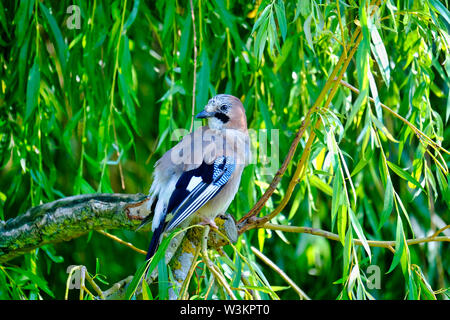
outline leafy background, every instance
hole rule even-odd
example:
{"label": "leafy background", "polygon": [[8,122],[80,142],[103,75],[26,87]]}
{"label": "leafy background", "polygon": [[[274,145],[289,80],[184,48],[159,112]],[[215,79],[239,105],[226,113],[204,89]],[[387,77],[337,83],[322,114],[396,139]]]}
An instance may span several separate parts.
{"label": "leafy background", "polygon": [[[260,298],[298,299],[297,293],[273,270],[256,257],[249,246],[257,247],[313,299],[344,299],[353,298],[400,299],[448,298],[449,255],[447,243],[431,243],[409,246],[403,240],[432,234],[449,222],[450,195],[448,170],[449,150],[450,82],[449,35],[450,17],[447,0],[381,1],[374,19],[368,1],[234,1],[228,0],[194,1],[197,66],[194,70],[194,33],[189,1],[146,1],[37,1],[24,0],[0,2],[0,219],[7,221],[31,207],[70,195],[99,192],[146,193],[150,185],[153,163],[176,142],[170,137],[176,128],[190,129],[193,83],[196,76],[195,111],[199,112],[210,97],[218,93],[230,93],[243,99],[250,129],[279,129],[279,155],[282,162],[307,111],[315,101],[341,55],[346,54],[355,28],[361,26],[364,37],[344,75],[344,81],[361,90],[358,94],[341,85],[328,109],[313,115],[323,119],[308,160],[306,176],[295,188],[288,205],[272,222],[284,225],[309,226],[339,233],[341,242],[310,235],[260,229],[246,232],[236,246],[246,263],[228,246],[226,250],[232,260],[217,259],[216,263],[235,286],[246,287],[236,276],[243,274],[249,278],[248,287],[258,292]],[[66,285],[68,265],[85,265],[103,289],[135,272],[144,257],[94,231],[70,242],[46,246],[0,266],[0,299],[63,299]],[[260,162],[247,167],[237,197],[228,210],[237,218],[242,217],[265,191],[273,176],[264,173]],[[275,195],[268,201],[261,214],[269,214],[281,200],[303,151],[297,151]],[[210,276],[200,264],[190,288],[192,297],[205,298]],[[116,229],[112,233],[140,248],[146,249],[151,235]],[[395,256],[387,249],[352,245],[350,239],[396,240]],[[371,264],[381,269],[381,289],[368,289],[366,269]],[[434,148],[419,141],[410,127],[395,115],[401,115],[439,146]],[[152,288],[155,298],[167,297],[161,278],[159,287]],[[80,27],[72,28],[75,13],[73,3],[80,9]],[[228,298],[219,287],[212,297]],[[303,149],[307,136],[300,141],[299,150]],[[380,103],[394,110],[387,113]],[[73,289],[69,298],[78,298]]]}

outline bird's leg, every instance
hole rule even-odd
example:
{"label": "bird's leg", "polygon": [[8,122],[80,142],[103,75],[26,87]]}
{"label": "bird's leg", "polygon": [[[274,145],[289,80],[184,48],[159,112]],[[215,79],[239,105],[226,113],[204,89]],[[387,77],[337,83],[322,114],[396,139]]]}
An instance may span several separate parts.
{"label": "bird's leg", "polygon": [[199,225],[209,225],[212,229],[217,230],[218,230],[218,227],[213,219],[207,218],[203,218],[203,220],[199,222]]}

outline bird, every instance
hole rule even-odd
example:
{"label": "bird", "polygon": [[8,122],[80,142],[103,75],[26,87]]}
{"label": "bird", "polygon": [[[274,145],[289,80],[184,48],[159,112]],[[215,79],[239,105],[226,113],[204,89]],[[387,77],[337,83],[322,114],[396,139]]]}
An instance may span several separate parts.
{"label": "bird", "polygon": [[183,137],[181,141],[163,155],[155,164],[153,175],[153,181],[150,188],[148,206],[150,213],[141,223],[141,227],[151,222],[153,232],[146,258],[147,261],[155,254],[162,240],[163,236],[179,226],[186,226],[194,224],[210,225],[213,229],[217,227],[213,219],[220,214],[224,214],[234,198],[239,188],[242,173],[250,158],[249,138],[245,110],[239,98],[228,94],[218,94],[210,99],[202,111],[196,115],[196,119],[207,119],[207,125],[200,127]]}

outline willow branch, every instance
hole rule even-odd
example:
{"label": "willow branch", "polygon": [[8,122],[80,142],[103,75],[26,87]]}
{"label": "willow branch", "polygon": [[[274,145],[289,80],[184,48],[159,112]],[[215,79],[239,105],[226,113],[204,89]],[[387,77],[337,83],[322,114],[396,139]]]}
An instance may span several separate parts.
{"label": "willow branch", "polygon": [[[340,241],[339,235],[331,232],[320,229],[308,227],[289,226],[283,225],[279,225],[270,223],[266,223],[260,227],[262,228],[281,231],[286,232],[301,233],[305,233],[323,237],[332,240],[336,241]],[[436,232],[431,236],[413,239],[406,240],[407,245],[416,245],[421,243],[432,242],[450,242],[450,236],[437,236],[441,233],[450,227],[450,225],[448,225]],[[382,247],[390,249],[395,246],[396,242],[394,241],[389,241],[367,240],[368,245],[374,247]],[[362,241],[358,239],[353,239],[354,244],[359,245],[363,245]]]}
{"label": "willow branch", "polygon": [[266,256],[261,252],[254,247],[252,245],[251,248],[252,252],[277,273],[295,290],[301,300],[307,299],[305,300],[311,300],[307,294],[299,287],[296,284],[288,275],[273,262]]}
{"label": "willow branch", "polygon": [[[305,172],[305,165],[310,153],[310,149],[315,137],[315,131],[311,130],[306,146],[293,177],[290,182],[285,196],[279,205],[273,212],[266,216],[261,218],[256,218],[256,216],[261,210],[273,193],[292,159],[298,144],[312,120],[312,115],[317,111],[321,109],[326,110],[334,97],[339,87],[335,82],[336,77],[338,82],[342,80],[348,66],[360,43],[363,38],[360,27],[358,25],[349,43],[352,48],[348,54],[342,54],[340,58],[315,102],[306,115],[304,120],[291,145],[288,154],[269,187],[263,195],[254,206],[244,217],[239,220],[238,225],[239,234],[256,227],[260,226],[270,220],[281,212],[287,204],[295,186],[300,180]],[[315,128],[318,129],[321,123],[320,117],[315,124]],[[331,89],[325,102],[322,106],[327,93]],[[378,0],[374,0],[372,4],[381,2]],[[376,11],[371,11],[372,16]]]}
{"label": "willow branch", "polygon": [[[352,50],[346,55],[342,55],[313,106],[309,110],[292,144],[287,157],[271,184],[269,188],[260,200],[255,205],[250,212],[241,219],[238,224],[240,234],[248,230],[261,225],[269,221],[281,212],[288,203],[295,186],[301,179],[305,171],[306,162],[310,153],[312,144],[316,136],[314,130],[311,131],[293,177],[291,179],[285,196],[275,210],[267,216],[257,219],[249,219],[257,215],[267,200],[272,194],[292,158],[298,143],[304,134],[307,128],[311,123],[312,114],[320,109],[321,104],[325,98],[327,91],[331,90],[326,100],[321,109],[327,109],[339,87],[336,83],[332,86],[335,81],[335,77],[342,79],[351,60],[358,46],[362,39],[362,34],[358,26],[350,42],[354,44]],[[319,117],[314,127],[318,129],[322,123]],[[265,201],[260,204],[261,200]]]}
{"label": "willow branch", "polygon": [[235,296],[226,280],[219,270],[216,269],[214,265],[209,258],[207,250],[208,238],[210,228],[207,224],[204,229],[204,231],[202,239],[201,250],[203,259],[205,264],[210,271],[213,275],[217,282],[223,287],[230,297],[231,299],[236,300],[236,296]]}
{"label": "willow branch", "polygon": [[148,253],[144,250],[140,249],[136,247],[132,244],[123,240],[116,236],[104,231],[105,230],[95,230],[99,233],[121,244],[143,255],[145,255]]}

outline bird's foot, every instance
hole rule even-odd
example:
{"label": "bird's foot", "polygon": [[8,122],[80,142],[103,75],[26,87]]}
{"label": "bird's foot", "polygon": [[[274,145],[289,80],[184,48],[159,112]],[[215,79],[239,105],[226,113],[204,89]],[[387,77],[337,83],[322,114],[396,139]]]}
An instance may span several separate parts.
{"label": "bird's foot", "polygon": [[199,224],[204,226],[209,225],[212,229],[217,230],[218,230],[218,226],[216,224],[214,220],[208,218],[204,218]]}

